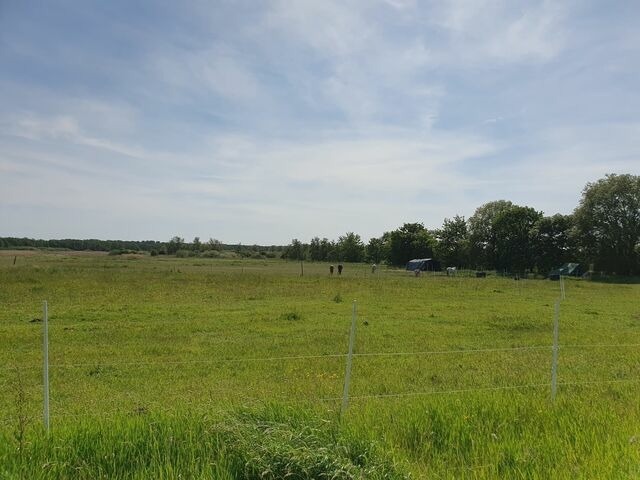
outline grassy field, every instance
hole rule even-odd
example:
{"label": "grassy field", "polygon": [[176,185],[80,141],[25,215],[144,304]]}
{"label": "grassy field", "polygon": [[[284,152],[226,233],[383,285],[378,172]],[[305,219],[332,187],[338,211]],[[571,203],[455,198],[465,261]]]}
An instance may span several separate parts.
{"label": "grassy field", "polygon": [[[559,295],[559,282],[489,277],[485,279],[425,275],[417,278],[398,270],[381,268],[374,275],[366,265],[347,265],[342,276],[328,276],[328,264],[305,264],[302,278],[299,264],[278,261],[190,259],[89,254],[24,252],[0,254],[0,452],[0,478],[179,478],[281,478],[288,473],[294,478],[633,478],[640,477],[640,285],[566,281],[566,299],[561,302],[557,401],[550,400],[554,304]],[[48,300],[52,435],[42,433],[42,300]],[[353,302],[357,301],[358,318],[348,411],[339,419]]]}

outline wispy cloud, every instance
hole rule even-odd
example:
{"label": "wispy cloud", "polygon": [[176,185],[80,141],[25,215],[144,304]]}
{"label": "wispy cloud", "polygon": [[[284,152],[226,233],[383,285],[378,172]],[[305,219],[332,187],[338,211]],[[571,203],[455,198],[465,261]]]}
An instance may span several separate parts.
{"label": "wispy cloud", "polygon": [[480,203],[502,197],[552,213],[572,211],[584,183],[612,170],[640,173],[637,116],[640,100],[634,80],[639,74],[635,23],[640,8],[630,3],[617,10],[595,3],[496,0],[436,2],[415,0],[274,2],[236,2],[165,4],[146,12],[124,2],[98,8],[74,2],[58,7],[15,3],[3,8],[0,39],[0,223],[6,235],[165,238],[173,235],[215,237],[228,241],[275,243],[318,235],[334,237],[350,230],[371,237],[407,221],[422,221],[433,228],[457,213],[469,216]]}
{"label": "wispy cloud", "polygon": [[565,22],[568,11],[566,3],[544,1],[540,3],[497,0],[471,1],[467,0],[454,0],[445,4],[436,15],[435,22],[444,28],[455,55],[454,60],[475,63],[502,61],[510,62],[535,61],[546,61],[558,55],[564,47],[566,31]]}

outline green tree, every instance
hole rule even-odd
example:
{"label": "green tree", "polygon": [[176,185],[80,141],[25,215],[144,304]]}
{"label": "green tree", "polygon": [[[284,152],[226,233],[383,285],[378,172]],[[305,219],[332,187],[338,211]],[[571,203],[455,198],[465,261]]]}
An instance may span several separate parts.
{"label": "green tree", "polygon": [[563,264],[575,259],[576,250],[572,248],[572,234],[573,220],[572,216],[567,215],[555,214],[555,215],[541,218],[534,227],[533,233],[535,248],[535,264],[538,272],[546,275],[547,273]]}
{"label": "green tree", "polygon": [[167,245],[167,253],[170,254],[174,254],[179,250],[183,248],[184,244],[184,239],[178,236],[174,236],[169,242]]}
{"label": "green tree", "polygon": [[468,220],[469,247],[470,249],[470,262],[480,268],[494,268],[496,264],[495,249],[496,251],[496,237],[493,228],[494,221],[498,215],[514,206],[512,202],[504,200],[499,200],[486,203],[476,209],[474,213]]}
{"label": "green tree", "polygon": [[283,253],[283,258],[294,260],[303,260],[305,251],[304,246],[299,240],[294,238],[290,244]]}
{"label": "green tree", "polygon": [[322,261],[326,258],[323,258],[322,246],[321,241],[319,237],[314,237],[311,241],[309,245],[309,256],[311,261]]}
{"label": "green tree", "polygon": [[640,176],[609,174],[594,183],[588,183],[583,191],[581,200],[574,213],[578,235],[583,256],[589,263],[594,263],[597,270],[622,274],[636,274],[640,272]]}
{"label": "green tree", "polygon": [[337,248],[335,243],[330,241],[326,238],[319,239],[319,237],[314,237],[308,246],[309,260],[316,261],[338,260]]}
{"label": "green tree", "polygon": [[333,260],[337,260],[337,252],[335,242],[330,241],[326,238],[323,238],[320,243],[320,254],[322,261]]}
{"label": "green tree", "polygon": [[203,249],[203,247],[199,237],[197,235],[193,240],[192,244],[192,248],[194,252],[201,252]]}
{"label": "green tree", "polygon": [[223,249],[223,245],[220,241],[216,239],[210,238],[207,243],[206,245],[206,249],[209,250],[213,250],[220,251]]}
{"label": "green tree", "polygon": [[366,247],[366,253],[365,257],[367,261],[372,263],[379,264],[387,255],[386,248],[386,244],[382,238],[371,238],[368,243]]}
{"label": "green tree", "polygon": [[348,262],[362,262],[364,259],[365,247],[360,236],[352,232],[348,232],[345,236],[340,236],[338,240],[337,245],[340,260]]}
{"label": "green tree", "polygon": [[542,217],[542,213],[529,207],[513,206],[498,214],[493,221],[492,229],[495,236],[495,264],[497,269],[522,273],[533,268],[535,262],[534,247],[534,226]]}
{"label": "green tree", "polygon": [[428,258],[433,256],[433,250],[436,242],[434,238],[425,228],[423,224],[419,223],[406,223],[401,227],[388,233],[388,262],[394,265],[403,265],[413,258]]}
{"label": "green tree", "polygon": [[436,257],[447,266],[463,266],[468,264],[469,242],[467,224],[464,218],[456,215],[452,220],[445,218],[442,228],[436,232],[436,237],[438,241],[436,251]]}

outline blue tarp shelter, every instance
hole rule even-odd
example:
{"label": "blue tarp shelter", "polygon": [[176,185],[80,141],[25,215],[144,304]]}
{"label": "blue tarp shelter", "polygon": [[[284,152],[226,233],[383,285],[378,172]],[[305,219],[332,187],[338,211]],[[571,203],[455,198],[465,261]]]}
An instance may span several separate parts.
{"label": "blue tarp shelter", "polygon": [[582,268],[580,264],[576,263],[566,263],[561,267],[550,272],[549,275],[549,279],[554,280],[559,280],[560,276],[570,276],[579,277],[584,273]]}
{"label": "blue tarp shelter", "polygon": [[425,258],[423,259],[413,259],[409,261],[406,265],[406,271],[415,271],[417,270],[422,271],[440,271],[440,265],[438,261],[431,258]]}

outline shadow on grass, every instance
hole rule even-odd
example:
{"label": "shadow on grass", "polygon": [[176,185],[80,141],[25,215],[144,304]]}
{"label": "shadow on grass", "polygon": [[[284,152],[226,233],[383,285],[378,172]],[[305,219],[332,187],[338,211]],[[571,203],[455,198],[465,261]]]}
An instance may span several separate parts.
{"label": "shadow on grass", "polygon": [[608,275],[594,275],[591,279],[592,282],[600,283],[613,284],[640,284],[640,276],[630,276]]}

